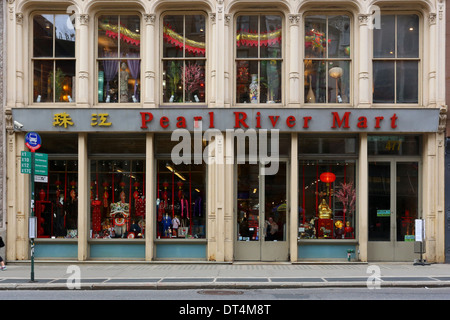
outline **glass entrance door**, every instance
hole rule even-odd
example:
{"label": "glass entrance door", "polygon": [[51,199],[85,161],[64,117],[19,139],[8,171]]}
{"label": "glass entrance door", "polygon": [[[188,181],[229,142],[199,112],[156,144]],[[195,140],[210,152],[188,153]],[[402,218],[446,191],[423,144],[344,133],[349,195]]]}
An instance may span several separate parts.
{"label": "glass entrance door", "polygon": [[280,162],[278,173],[274,175],[261,175],[262,166],[255,164],[241,164],[237,165],[237,199],[236,203],[237,221],[235,255],[235,260],[270,261],[288,261],[288,243],[287,239],[288,221],[287,196],[287,162]]}
{"label": "glass entrance door", "polygon": [[395,161],[375,161],[369,162],[369,201],[368,218],[369,228],[368,232],[369,238],[368,256],[370,261],[411,261],[418,256],[414,252],[414,225],[415,219],[419,218],[419,165],[418,161]]}

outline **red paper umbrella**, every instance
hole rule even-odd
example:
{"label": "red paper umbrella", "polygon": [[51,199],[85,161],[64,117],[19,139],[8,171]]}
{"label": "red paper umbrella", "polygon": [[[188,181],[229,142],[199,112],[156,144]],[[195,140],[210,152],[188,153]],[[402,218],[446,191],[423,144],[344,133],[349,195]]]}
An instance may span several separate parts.
{"label": "red paper umbrella", "polygon": [[334,182],[336,178],[335,174],[334,174],[330,172],[325,172],[320,175],[320,179],[321,181],[326,183],[330,183]]}

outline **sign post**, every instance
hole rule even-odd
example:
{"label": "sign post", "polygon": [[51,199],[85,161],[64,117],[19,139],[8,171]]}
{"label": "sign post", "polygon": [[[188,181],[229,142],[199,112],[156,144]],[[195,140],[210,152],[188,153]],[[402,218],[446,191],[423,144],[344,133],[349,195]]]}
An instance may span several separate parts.
{"label": "sign post", "polygon": [[424,249],[425,235],[425,220],[423,219],[416,219],[415,222],[415,238],[416,244],[417,242],[420,247],[419,251],[420,255],[420,259],[415,261],[413,265],[423,265],[421,266],[427,265],[431,265],[425,261],[423,258]]}
{"label": "sign post", "polygon": [[[34,184],[36,167],[35,169],[35,151],[41,147],[41,138],[38,133],[34,132],[30,132],[26,134],[25,139],[26,146],[28,147],[31,152],[30,163],[31,168],[26,168],[27,170],[30,169],[30,187],[31,191],[30,200],[30,223],[34,224],[35,220],[35,189]],[[31,268],[30,281],[35,283],[34,272],[34,251],[35,247],[34,238],[30,236],[31,248]],[[29,232],[31,236],[36,236],[35,232]],[[26,163],[28,162],[22,160],[22,164]]]}

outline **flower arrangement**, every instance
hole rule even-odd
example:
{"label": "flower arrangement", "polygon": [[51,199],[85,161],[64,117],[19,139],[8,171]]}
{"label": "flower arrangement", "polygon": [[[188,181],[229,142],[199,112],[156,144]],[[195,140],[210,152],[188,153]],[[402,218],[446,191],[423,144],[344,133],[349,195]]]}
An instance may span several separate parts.
{"label": "flower arrangement", "polygon": [[[327,44],[326,37],[325,33],[320,32],[313,29],[313,30],[308,31],[306,34],[305,40],[305,44],[306,48],[310,47],[314,50],[318,50],[319,52],[323,51],[326,47]],[[329,38],[328,43],[332,42]]]}
{"label": "flower arrangement", "polygon": [[341,183],[341,188],[339,191],[335,192],[335,195],[338,199],[342,203],[344,207],[343,212],[344,210],[344,222],[346,214],[351,216],[355,209],[356,197],[356,191],[353,185],[353,181],[349,183]]}

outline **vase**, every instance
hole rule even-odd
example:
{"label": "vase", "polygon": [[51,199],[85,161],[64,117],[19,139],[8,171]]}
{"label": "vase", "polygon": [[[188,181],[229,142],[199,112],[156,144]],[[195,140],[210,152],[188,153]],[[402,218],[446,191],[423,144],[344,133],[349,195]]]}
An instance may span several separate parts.
{"label": "vase", "polygon": [[314,93],[312,89],[312,79],[310,75],[309,78],[309,90],[306,97],[306,102],[309,103],[315,103],[316,101]]}
{"label": "vase", "polygon": [[257,74],[252,74],[252,81],[249,86],[250,98],[250,102],[253,103],[257,103],[258,101],[258,89]]}

